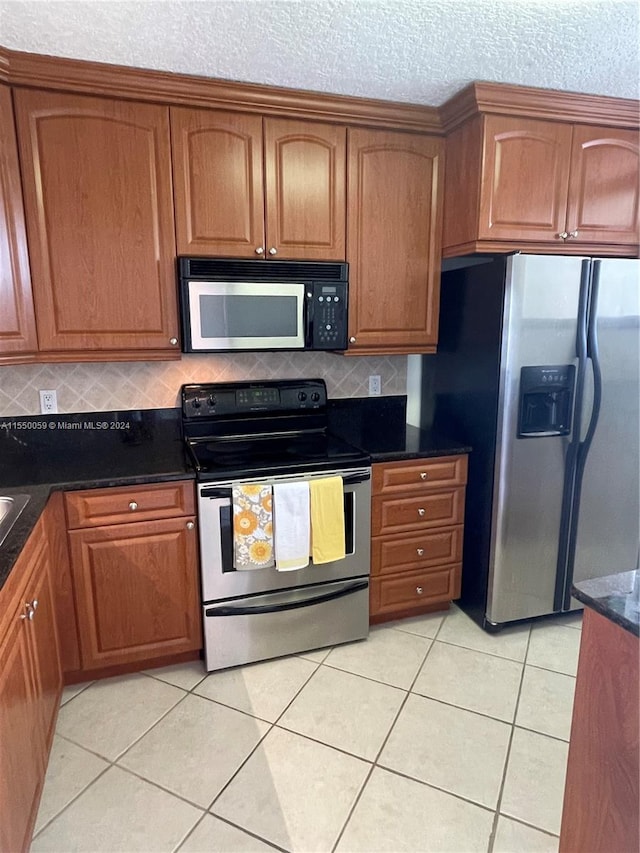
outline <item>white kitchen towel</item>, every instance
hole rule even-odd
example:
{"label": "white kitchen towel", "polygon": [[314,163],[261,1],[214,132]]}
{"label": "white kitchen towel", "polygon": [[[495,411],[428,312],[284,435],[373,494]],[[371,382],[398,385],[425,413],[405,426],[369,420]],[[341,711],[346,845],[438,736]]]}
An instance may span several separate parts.
{"label": "white kitchen towel", "polygon": [[289,571],[304,568],[309,564],[310,546],[310,511],[309,482],[276,483],[273,487],[274,521],[274,545],[277,571]]}
{"label": "white kitchen towel", "polygon": [[243,484],[232,486],[234,541],[234,565],[237,570],[249,570],[266,568],[274,566],[273,555],[272,490],[270,485],[260,484]]}

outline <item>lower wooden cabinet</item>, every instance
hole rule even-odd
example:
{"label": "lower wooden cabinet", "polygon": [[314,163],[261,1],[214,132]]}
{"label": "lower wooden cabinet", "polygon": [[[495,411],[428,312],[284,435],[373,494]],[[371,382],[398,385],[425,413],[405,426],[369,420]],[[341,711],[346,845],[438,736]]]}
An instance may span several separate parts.
{"label": "lower wooden cabinet", "polygon": [[2,815],[0,822],[0,850],[14,852],[28,849],[44,778],[62,686],[62,681],[50,575],[50,560],[44,519],[40,519],[0,594],[0,764],[0,799]]}
{"label": "lower wooden cabinet", "polygon": [[372,554],[370,612],[370,622],[378,622],[444,607],[460,595],[463,527],[467,456],[461,455],[448,457],[379,464],[373,466],[372,529]]}
{"label": "lower wooden cabinet", "polygon": [[[168,483],[157,486],[122,488],[70,493],[66,495],[67,513],[70,523],[82,525],[68,533],[79,637],[81,666],[84,673],[116,666],[138,663],[152,664],[154,660],[199,650],[202,645],[198,584],[197,531],[193,507],[193,483]],[[151,515],[155,506],[160,519],[137,521]],[[120,522],[96,524],[96,518]],[[84,507],[86,511],[79,514],[78,507]]]}

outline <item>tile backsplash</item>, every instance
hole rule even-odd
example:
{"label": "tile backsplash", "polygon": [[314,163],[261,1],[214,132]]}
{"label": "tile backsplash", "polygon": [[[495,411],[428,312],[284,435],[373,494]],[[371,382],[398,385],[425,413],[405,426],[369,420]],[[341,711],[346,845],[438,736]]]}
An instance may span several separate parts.
{"label": "tile backsplash", "polygon": [[174,407],[178,405],[179,388],[183,383],[290,378],[324,378],[330,397],[368,396],[368,375],[380,375],[383,395],[405,395],[407,383],[407,356],[345,357],[337,354],[304,352],[250,353],[207,355],[183,355],[180,361],[152,362],[68,363],[0,366],[0,417],[39,414],[39,389],[56,390],[59,413]]}

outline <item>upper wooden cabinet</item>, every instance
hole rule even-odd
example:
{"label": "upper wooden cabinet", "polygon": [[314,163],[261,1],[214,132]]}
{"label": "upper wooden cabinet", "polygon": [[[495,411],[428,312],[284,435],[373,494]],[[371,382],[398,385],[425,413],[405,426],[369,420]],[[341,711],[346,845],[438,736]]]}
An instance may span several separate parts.
{"label": "upper wooden cabinet", "polygon": [[10,90],[5,86],[0,86],[0,357],[37,351],[37,340],[30,279],[17,148],[14,127],[14,121]]}
{"label": "upper wooden cabinet", "polygon": [[169,117],[167,107],[42,91],[16,90],[15,103],[34,294],[40,350],[77,356],[78,352],[116,352],[156,351],[158,358],[178,348],[173,211],[171,181]]}
{"label": "upper wooden cabinet", "polygon": [[341,126],[296,120],[264,118],[256,115],[217,111],[171,108],[171,121],[177,245],[179,254],[212,254],[221,256],[340,260],[345,258],[346,129]]}
{"label": "upper wooden cabinet", "polygon": [[542,243],[542,250],[575,253],[601,251],[606,254],[635,252],[639,240],[640,146],[637,132],[632,130],[523,118],[519,116],[477,115],[453,131],[448,139],[443,242],[446,256],[472,251],[517,248]]}
{"label": "upper wooden cabinet", "polygon": [[348,244],[347,259],[350,265],[349,328],[350,339],[349,348],[354,354],[379,353],[434,352],[436,347],[438,324],[442,197],[441,175],[444,143],[439,138],[403,133],[350,128],[348,141],[349,167],[347,234]]}

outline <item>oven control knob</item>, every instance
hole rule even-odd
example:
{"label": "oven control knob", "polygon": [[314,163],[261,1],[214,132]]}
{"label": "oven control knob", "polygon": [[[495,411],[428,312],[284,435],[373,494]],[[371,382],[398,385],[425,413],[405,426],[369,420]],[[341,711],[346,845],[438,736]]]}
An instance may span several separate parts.
{"label": "oven control knob", "polygon": [[208,399],[208,402],[209,406],[215,406],[217,402],[215,395],[211,395]]}
{"label": "oven control knob", "polygon": [[192,407],[197,409],[201,407],[201,402],[199,398],[195,397],[192,401]]}
{"label": "oven control knob", "polygon": [[314,402],[318,402],[320,399],[320,394],[317,392],[313,392],[311,395],[311,400]]}
{"label": "oven control knob", "polygon": [[298,400],[302,402],[306,401],[307,397],[307,393],[303,391],[299,391],[297,397],[298,395]]}

